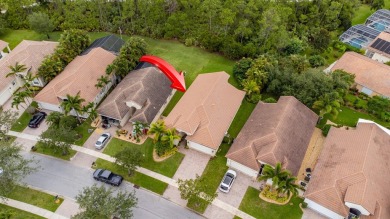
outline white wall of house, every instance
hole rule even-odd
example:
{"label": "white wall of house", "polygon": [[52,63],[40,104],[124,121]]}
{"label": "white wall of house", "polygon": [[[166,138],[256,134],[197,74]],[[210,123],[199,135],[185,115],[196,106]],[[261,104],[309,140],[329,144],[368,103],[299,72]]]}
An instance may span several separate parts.
{"label": "white wall of house", "polygon": [[386,62],[390,61],[390,58],[387,57],[379,53],[374,53],[374,55],[370,58],[372,59],[382,63],[386,63]]}
{"label": "white wall of house", "polygon": [[363,207],[363,206],[348,202],[344,202],[346,203],[344,204],[350,208],[353,208],[359,210],[361,213],[362,214],[367,216],[371,214]]}
{"label": "white wall of house", "polygon": [[371,89],[364,87],[363,87],[360,92],[363,93],[364,93],[370,96],[374,93],[373,92]]}
{"label": "white wall of house", "polygon": [[36,101],[38,104],[39,108],[52,111],[60,112],[62,113],[63,111],[61,107],[59,106],[61,105],[56,105],[48,103],[37,101]]}
{"label": "white wall of house", "polygon": [[19,88],[19,86],[16,81],[17,80],[13,80],[6,88],[1,91],[0,92],[0,106],[4,105],[12,96],[15,91]]}
{"label": "white wall of house", "polygon": [[254,170],[233,160],[229,159],[227,159],[227,166],[230,168],[232,168],[241,172],[253,178],[256,178],[258,174],[259,171],[258,170]]}
{"label": "white wall of house", "polygon": [[310,199],[305,198],[304,201],[305,202],[308,204],[308,207],[321,214],[329,218],[334,219],[344,219],[346,215],[344,216],[342,216],[330,210],[315,202],[310,200]]}
{"label": "white wall of house", "polygon": [[113,84],[112,82],[109,82],[105,87],[101,88],[101,90],[97,96],[95,97],[94,102],[96,106],[98,105],[105,95],[109,90]]}
{"label": "white wall of house", "polygon": [[202,145],[195,142],[189,141],[187,139],[187,144],[189,147],[190,148],[201,152],[207,154],[211,156],[215,156],[215,155],[217,151],[217,150],[212,149],[208,147]]}

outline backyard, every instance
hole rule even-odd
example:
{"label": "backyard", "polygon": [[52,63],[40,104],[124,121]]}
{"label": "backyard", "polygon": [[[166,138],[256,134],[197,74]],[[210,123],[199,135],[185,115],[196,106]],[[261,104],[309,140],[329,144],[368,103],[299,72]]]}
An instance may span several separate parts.
{"label": "backyard", "polygon": [[184,157],[184,155],[178,152],[171,157],[161,162],[154,161],[153,156],[153,140],[150,138],[147,139],[144,144],[141,145],[135,144],[115,138],[113,137],[105,149],[103,153],[113,156],[127,147],[133,148],[137,148],[144,154],[144,159],[140,166],[171,178],[175,173]]}
{"label": "backyard", "polygon": [[44,217],[41,217],[39,216],[25,211],[11,207],[1,204],[0,205],[0,218],[3,219],[27,219],[25,218],[32,219],[44,219]]}
{"label": "backyard", "polygon": [[303,213],[299,206],[299,204],[303,202],[303,198],[296,197],[292,198],[288,204],[284,205],[278,205],[266,202],[259,198],[260,191],[252,187],[248,187],[244,197],[240,205],[239,209],[245,212],[258,219],[270,219],[268,218],[277,219],[282,219],[286,218],[293,219],[300,219]]}

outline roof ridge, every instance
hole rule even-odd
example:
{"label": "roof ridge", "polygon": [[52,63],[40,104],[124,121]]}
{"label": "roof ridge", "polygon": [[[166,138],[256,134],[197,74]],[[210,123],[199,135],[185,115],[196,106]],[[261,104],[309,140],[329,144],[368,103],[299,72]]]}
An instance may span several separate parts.
{"label": "roof ridge", "polygon": [[350,51],[346,52],[346,53],[354,56],[359,58],[376,65],[376,66],[387,69],[390,69],[390,66],[387,65],[379,62],[370,58],[369,58],[365,56],[352,51]]}

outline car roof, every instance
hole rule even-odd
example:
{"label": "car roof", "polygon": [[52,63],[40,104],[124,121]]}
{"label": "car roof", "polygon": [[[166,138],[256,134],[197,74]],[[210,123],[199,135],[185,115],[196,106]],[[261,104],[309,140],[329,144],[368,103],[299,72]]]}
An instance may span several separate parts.
{"label": "car roof", "polygon": [[101,176],[105,178],[108,178],[110,176],[111,172],[112,171],[106,170],[105,170],[101,173],[100,177]]}

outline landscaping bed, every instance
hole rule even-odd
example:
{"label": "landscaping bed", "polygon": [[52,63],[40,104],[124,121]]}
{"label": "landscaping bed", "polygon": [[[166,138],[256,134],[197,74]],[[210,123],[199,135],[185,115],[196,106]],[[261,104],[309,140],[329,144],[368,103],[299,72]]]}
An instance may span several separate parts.
{"label": "landscaping bed", "polygon": [[270,219],[268,218],[277,219],[282,219],[286,218],[293,219],[300,219],[303,213],[299,206],[299,204],[303,202],[303,199],[299,197],[293,197],[288,204],[284,205],[279,205],[270,203],[263,200],[259,198],[260,191],[252,187],[248,187],[244,197],[239,207],[239,209],[248,214],[258,219]]}
{"label": "landscaping bed", "polygon": [[171,178],[173,177],[180,164],[184,157],[184,155],[178,152],[172,156],[163,161],[159,162],[154,161],[153,156],[153,140],[149,138],[145,141],[145,143],[141,145],[135,144],[115,138],[112,138],[108,145],[106,147],[103,153],[113,156],[124,149],[124,148],[129,147],[138,148],[144,155],[144,159],[142,163],[141,162],[141,167],[143,167],[150,170],[161,174]]}
{"label": "landscaping bed", "polygon": [[6,205],[0,204],[0,218],[3,219],[44,219],[44,217],[41,217],[37,215],[21,210],[16,208],[10,207]]}
{"label": "landscaping bed", "polygon": [[60,205],[63,201],[63,199],[59,198],[60,202],[59,203],[55,203],[55,197],[49,194],[29,188],[21,186],[17,186],[13,191],[6,196],[8,198],[12,199],[26,203],[45,209],[50,211],[55,212]]}
{"label": "landscaping bed", "polygon": [[168,184],[138,172],[133,173],[133,175],[129,176],[127,170],[120,166],[105,160],[98,158],[95,163],[96,165],[96,169],[99,168],[106,169],[111,171],[122,176],[125,180],[142,187],[146,189],[154,192],[158,194],[163,195],[163,194],[166,189],[168,185]]}

